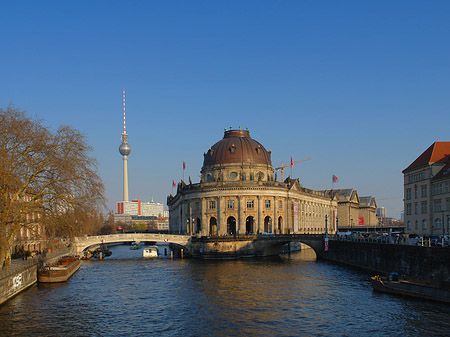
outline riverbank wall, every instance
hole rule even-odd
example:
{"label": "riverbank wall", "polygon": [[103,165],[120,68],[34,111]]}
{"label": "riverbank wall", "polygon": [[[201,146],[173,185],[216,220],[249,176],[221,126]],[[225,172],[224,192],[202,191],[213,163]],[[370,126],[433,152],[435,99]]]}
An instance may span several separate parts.
{"label": "riverbank wall", "polygon": [[0,270],[0,306],[7,301],[21,292],[27,289],[37,282],[37,270],[44,264],[50,264],[56,262],[63,256],[71,254],[72,252],[71,248],[62,248],[49,253],[46,253],[45,256],[38,256],[24,260],[13,260],[11,265],[6,268],[7,269]]}
{"label": "riverbank wall", "polygon": [[420,279],[450,281],[450,248],[434,247],[427,247],[407,245],[361,242],[330,240],[328,251],[324,251],[321,257],[327,260],[363,269],[379,274],[386,274],[392,272],[396,272],[409,277]]}

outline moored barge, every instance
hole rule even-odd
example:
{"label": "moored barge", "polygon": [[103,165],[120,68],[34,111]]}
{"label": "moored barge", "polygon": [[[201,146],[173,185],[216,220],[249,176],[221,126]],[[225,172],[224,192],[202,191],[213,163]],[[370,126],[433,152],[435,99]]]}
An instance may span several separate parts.
{"label": "moored barge", "polygon": [[38,270],[38,283],[51,283],[64,282],[68,280],[79,268],[81,263],[78,257],[64,257],[59,260],[57,264],[49,266],[45,266]]}
{"label": "moored barge", "polygon": [[450,303],[450,287],[449,282],[406,280],[402,280],[398,279],[398,274],[393,277],[390,276],[387,280],[378,276],[371,277],[371,283],[374,290],[387,293],[409,297],[447,303]]}

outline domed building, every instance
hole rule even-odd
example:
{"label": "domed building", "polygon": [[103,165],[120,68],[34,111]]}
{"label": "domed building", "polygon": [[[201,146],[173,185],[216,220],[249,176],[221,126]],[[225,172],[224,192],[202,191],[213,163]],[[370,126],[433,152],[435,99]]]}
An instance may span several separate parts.
{"label": "domed building", "polygon": [[287,178],[284,182],[279,182],[271,161],[271,151],[267,151],[259,142],[251,138],[248,130],[225,130],[223,139],[214,144],[205,152],[200,182],[187,184],[182,181],[178,184],[176,196],[168,196],[167,203],[169,207],[170,216],[169,231],[175,233],[203,236],[248,235],[264,233],[286,234],[293,233],[302,233],[317,234],[325,232],[325,216],[328,215],[328,233],[334,233],[337,202],[332,198],[330,193],[315,191],[302,187],[297,179]]}

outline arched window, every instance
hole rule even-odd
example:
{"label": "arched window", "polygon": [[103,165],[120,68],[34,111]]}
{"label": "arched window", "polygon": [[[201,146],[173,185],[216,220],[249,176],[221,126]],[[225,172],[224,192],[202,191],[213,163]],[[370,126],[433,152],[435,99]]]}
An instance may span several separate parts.
{"label": "arched window", "polygon": [[424,220],[422,222],[422,229],[425,230],[427,229],[427,222],[428,221]]}
{"label": "arched window", "polygon": [[215,217],[211,217],[209,222],[210,228],[210,235],[217,235],[217,221]]}
{"label": "arched window", "polygon": [[230,235],[236,235],[236,220],[233,216],[229,216],[227,220],[227,233]]}
{"label": "arched window", "polygon": [[246,234],[253,234],[254,232],[253,223],[254,225],[254,220],[253,216],[250,216],[246,218]]}
{"label": "arched window", "polygon": [[264,220],[264,232],[268,233],[272,233],[272,221],[271,217],[267,216],[266,216]]}
{"label": "arched window", "polygon": [[435,229],[441,229],[442,227],[442,223],[440,218],[436,218],[435,221]]}

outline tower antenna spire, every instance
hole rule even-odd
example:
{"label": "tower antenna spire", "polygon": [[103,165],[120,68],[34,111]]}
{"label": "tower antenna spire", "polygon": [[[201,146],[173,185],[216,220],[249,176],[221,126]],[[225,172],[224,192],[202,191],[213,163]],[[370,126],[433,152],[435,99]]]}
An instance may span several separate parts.
{"label": "tower antenna spire", "polygon": [[126,127],[125,112],[125,89],[123,89],[123,112],[124,128],[124,132],[126,135]]}

